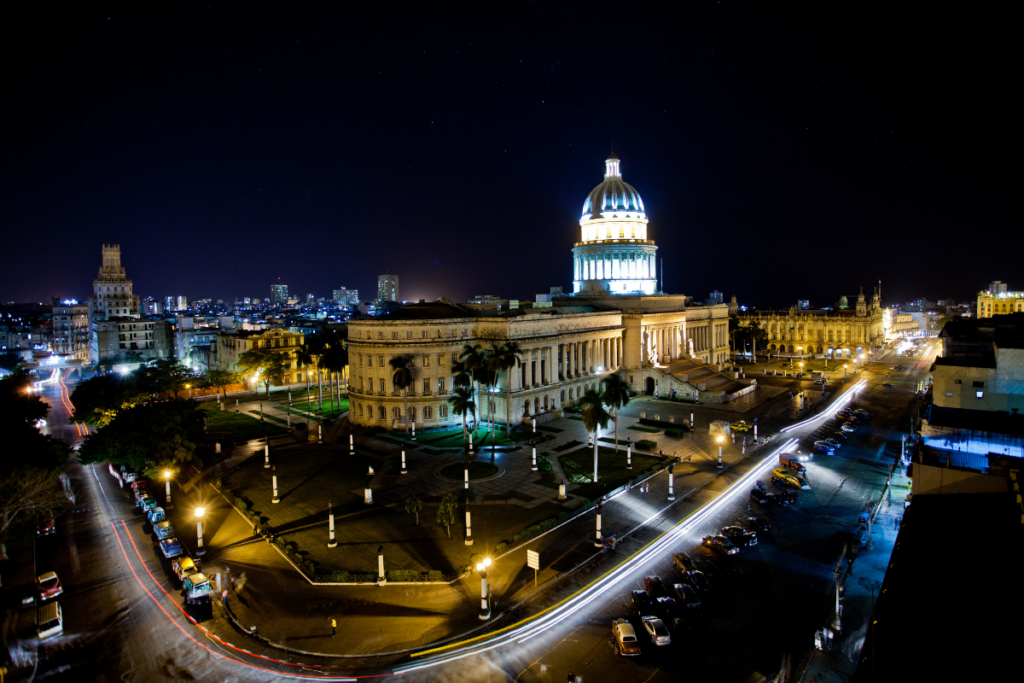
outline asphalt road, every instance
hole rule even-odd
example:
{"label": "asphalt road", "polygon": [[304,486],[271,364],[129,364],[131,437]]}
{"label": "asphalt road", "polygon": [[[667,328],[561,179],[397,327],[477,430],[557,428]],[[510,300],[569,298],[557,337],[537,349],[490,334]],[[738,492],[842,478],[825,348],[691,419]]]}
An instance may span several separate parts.
{"label": "asphalt road", "polygon": [[[521,616],[572,593],[590,579],[612,570],[599,595],[547,628],[484,650],[478,643],[430,657],[368,666],[366,674],[409,671],[397,678],[413,681],[564,681],[570,670],[588,681],[670,681],[682,676],[718,680],[744,680],[753,672],[774,673],[785,656],[805,649],[811,633],[827,617],[831,601],[831,571],[859,514],[880,488],[906,426],[916,381],[929,364],[904,360],[910,371],[886,379],[889,364],[872,364],[861,376],[869,380],[855,402],[872,413],[871,426],[850,437],[835,456],[817,456],[807,469],[813,490],[801,493],[799,504],[764,511],[749,500],[747,481],[729,497],[716,497],[759,465],[753,460],[734,467],[676,508],[661,522],[625,541],[613,552]],[[343,673],[282,666],[230,650],[188,620],[174,605],[180,602],[164,561],[126,495],[104,469],[72,465],[68,470],[80,493],[78,507],[60,519],[58,534],[41,540],[36,553],[38,570],[54,569],[62,579],[66,636],[42,644],[37,678],[56,680],[190,680],[245,681],[281,680],[274,671],[285,669],[295,676],[339,678]],[[669,557],[672,552],[687,551],[712,582],[699,614],[672,632],[673,645],[659,648],[645,643],[641,657],[618,657],[609,641],[612,618],[630,617],[629,591],[641,587],[644,575],[657,574],[669,585],[678,579]],[[700,548],[700,537],[729,524],[743,524],[751,514],[768,518],[773,528],[757,545],[729,558]],[[700,521],[650,559],[626,571],[613,569],[683,519],[701,516]],[[834,432],[838,421],[825,419],[790,431],[808,449],[811,440]],[[52,406],[49,429],[65,424],[68,416],[58,382],[43,393]],[[71,443],[81,437],[76,427],[58,427]],[[881,387],[886,380],[898,385],[895,390]],[[703,505],[720,500],[711,513]]]}

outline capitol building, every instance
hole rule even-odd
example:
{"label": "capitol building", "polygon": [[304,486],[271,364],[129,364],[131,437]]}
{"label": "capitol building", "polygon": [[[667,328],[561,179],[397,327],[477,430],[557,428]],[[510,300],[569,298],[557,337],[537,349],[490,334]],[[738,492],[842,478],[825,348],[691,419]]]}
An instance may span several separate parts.
{"label": "capitol building", "polygon": [[[604,180],[588,194],[579,223],[581,236],[572,249],[573,294],[554,298],[551,306],[507,309],[470,307],[444,299],[406,305],[386,316],[350,320],[348,328],[350,420],[365,427],[399,428],[407,419],[423,429],[462,422],[447,403],[452,393],[452,367],[466,344],[479,344],[486,350],[515,340],[521,347],[521,365],[500,374],[489,405],[477,397],[478,415],[492,413],[503,423],[509,387],[512,421],[559,414],[560,409],[574,406],[580,397],[610,374],[620,373],[635,391],[652,394],[671,392],[694,401],[719,402],[755,389],[756,383],[723,371],[729,356],[728,305],[694,305],[688,296],[663,294],[658,288],[657,248],[648,231],[648,218],[639,192],[623,180],[619,160],[613,153],[605,162]],[[404,415],[404,392],[393,387],[390,358],[406,356],[414,379],[408,393],[408,415]]]}

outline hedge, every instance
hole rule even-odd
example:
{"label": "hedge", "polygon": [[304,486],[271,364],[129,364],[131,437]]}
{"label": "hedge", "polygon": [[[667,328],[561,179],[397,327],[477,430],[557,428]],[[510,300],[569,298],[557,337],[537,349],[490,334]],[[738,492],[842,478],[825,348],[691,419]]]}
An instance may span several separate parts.
{"label": "hedge", "polygon": [[657,443],[652,440],[639,440],[636,445],[638,449],[648,450],[652,450],[657,447]]}
{"label": "hedge", "polygon": [[443,573],[439,570],[431,570],[427,572],[426,577],[428,581],[443,581]]}
{"label": "hedge", "polygon": [[539,471],[553,471],[553,465],[551,461],[546,457],[540,454],[537,459],[538,467]]}
{"label": "hedge", "polygon": [[665,430],[665,434],[670,437],[681,438],[685,432],[681,429],[675,428]]}
{"label": "hedge", "polygon": [[684,430],[686,430],[686,425],[681,422],[672,422],[665,420],[657,420],[649,418],[640,418],[639,423],[643,425],[660,427],[665,428],[674,428]]}
{"label": "hedge", "polygon": [[582,445],[582,442],[574,439],[566,443],[561,445],[554,448],[554,450],[561,452],[577,446]]}

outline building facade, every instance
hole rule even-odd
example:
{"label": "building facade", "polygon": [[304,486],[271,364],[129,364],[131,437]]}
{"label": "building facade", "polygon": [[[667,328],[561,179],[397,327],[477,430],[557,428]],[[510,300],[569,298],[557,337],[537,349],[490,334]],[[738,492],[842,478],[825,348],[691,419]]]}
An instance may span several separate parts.
{"label": "building facade", "polygon": [[[647,219],[639,193],[621,180],[615,155],[606,160],[605,181],[588,195],[580,223],[583,238],[573,248],[574,296],[553,296],[549,306],[524,308],[486,304],[460,305],[445,299],[403,306],[386,316],[349,320],[350,421],[358,425],[397,428],[409,420],[424,428],[462,423],[451,409],[453,367],[467,344],[490,348],[513,342],[519,344],[521,361],[512,371],[499,373],[496,387],[477,396],[478,415],[504,422],[508,413],[513,423],[574,406],[587,389],[596,388],[607,375],[619,372],[635,391],[651,393],[677,388],[699,401],[703,390],[672,375],[674,365],[681,360],[698,365],[724,363],[728,358],[728,305],[692,306],[684,295],[656,295],[655,245],[647,236]],[[405,392],[394,389],[390,359],[405,356],[413,376],[405,414]]]}
{"label": "building facade", "polygon": [[396,303],[400,301],[399,290],[399,276],[392,274],[378,275],[378,288],[377,297],[378,305],[388,302]]}
{"label": "building facade", "polygon": [[53,340],[52,349],[54,354],[64,357],[72,357],[77,361],[85,363],[89,361],[89,335],[90,331],[89,316],[89,309],[87,303],[53,306]]}
{"label": "building facade", "polygon": [[272,305],[284,305],[288,303],[289,297],[288,285],[275,284],[271,286],[271,293],[270,300]]}
{"label": "building facade", "polygon": [[990,285],[990,289],[978,293],[977,300],[977,318],[989,318],[995,315],[1003,315],[1018,312],[1024,312],[1024,291],[1008,291],[1005,283],[995,282]]}
{"label": "building facade", "polygon": [[794,306],[787,311],[755,311],[736,314],[740,325],[756,325],[766,332],[768,348],[757,350],[780,354],[808,355],[821,354],[846,357],[882,346],[885,342],[885,314],[880,307],[877,291],[873,296],[869,307],[862,291],[858,297],[855,309],[821,310],[802,310]]}
{"label": "building facade", "polygon": [[[284,355],[287,359],[286,368],[283,383],[287,385],[303,383],[306,379],[306,372],[298,362],[298,352],[304,343],[304,334],[279,328],[260,331],[234,330],[220,330],[216,337],[215,343],[211,343],[209,360],[204,362],[211,368],[234,372],[239,372],[238,359],[246,351],[254,349],[265,349]],[[254,378],[246,378],[246,382],[251,382]],[[315,372],[310,369],[310,374],[315,377]],[[200,365],[204,361],[199,359]]]}

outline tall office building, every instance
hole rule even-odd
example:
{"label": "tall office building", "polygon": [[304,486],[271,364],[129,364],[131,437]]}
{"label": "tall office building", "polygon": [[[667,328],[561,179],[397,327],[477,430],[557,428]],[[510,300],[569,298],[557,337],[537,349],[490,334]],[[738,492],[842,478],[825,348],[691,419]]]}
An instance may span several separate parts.
{"label": "tall office building", "polygon": [[342,288],[333,290],[333,301],[338,304],[345,305],[357,305],[359,301],[358,289],[349,290],[344,287],[340,287]]}
{"label": "tall office building", "polygon": [[391,302],[399,302],[399,276],[394,274],[378,275],[378,303]]}
{"label": "tall office building", "polygon": [[286,285],[274,284],[276,285],[271,285],[271,304],[276,305],[282,305],[287,303],[289,297],[288,286]]}

